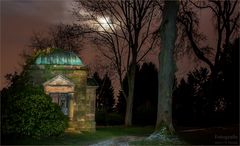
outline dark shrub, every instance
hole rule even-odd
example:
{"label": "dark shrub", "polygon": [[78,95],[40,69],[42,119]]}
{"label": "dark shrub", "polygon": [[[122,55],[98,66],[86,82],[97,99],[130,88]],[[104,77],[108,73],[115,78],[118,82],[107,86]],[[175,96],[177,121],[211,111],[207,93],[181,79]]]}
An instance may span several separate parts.
{"label": "dark shrub", "polygon": [[3,134],[14,134],[31,136],[36,137],[58,135],[64,132],[64,131],[67,126],[67,119],[61,111],[59,106],[51,102],[51,98],[43,93],[43,90],[28,86],[28,87],[23,90],[20,93],[10,94],[5,95],[3,102],[5,104],[4,107],[2,117],[2,130]]}
{"label": "dark shrub", "polygon": [[124,117],[118,113],[112,112],[113,113],[109,113],[102,111],[97,111],[96,114],[96,124],[99,125],[120,125],[124,124]]}
{"label": "dark shrub", "polygon": [[122,116],[118,113],[108,113],[106,117],[106,124],[109,125],[120,125],[124,124],[124,117]]}
{"label": "dark shrub", "polygon": [[99,125],[106,125],[106,112],[102,111],[96,111],[96,124]]}

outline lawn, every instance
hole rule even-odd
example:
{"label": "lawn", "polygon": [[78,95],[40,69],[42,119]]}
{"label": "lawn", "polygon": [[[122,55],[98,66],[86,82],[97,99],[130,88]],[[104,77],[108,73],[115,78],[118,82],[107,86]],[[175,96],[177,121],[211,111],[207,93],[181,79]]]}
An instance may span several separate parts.
{"label": "lawn", "polygon": [[[114,126],[112,127],[105,127],[97,128],[95,133],[86,132],[79,134],[69,133],[65,133],[61,136],[57,137],[52,137],[37,139],[26,137],[6,136],[1,139],[3,145],[9,144],[12,145],[86,145],[98,143],[98,142],[122,136],[132,136],[147,137],[154,132],[154,126],[140,127],[132,127],[126,128],[122,126]],[[186,145],[195,144],[208,145],[221,144],[219,145],[239,144],[239,126],[233,126],[231,127],[227,127],[223,128],[219,127],[211,128],[186,128],[177,130],[177,137],[182,141],[181,143],[174,141],[149,141],[143,140],[130,142],[129,145],[160,145],[158,146],[167,145]]]}
{"label": "lawn", "polygon": [[127,128],[120,126],[116,126],[112,127],[107,127],[97,128],[95,133],[90,133],[86,132],[79,134],[69,133],[65,133],[61,136],[57,137],[51,137],[38,139],[27,137],[8,136],[2,137],[2,144],[19,145],[84,145],[93,144],[98,142],[104,140],[120,136],[147,136],[151,134],[154,130],[154,127],[149,126],[145,127],[131,127]]}

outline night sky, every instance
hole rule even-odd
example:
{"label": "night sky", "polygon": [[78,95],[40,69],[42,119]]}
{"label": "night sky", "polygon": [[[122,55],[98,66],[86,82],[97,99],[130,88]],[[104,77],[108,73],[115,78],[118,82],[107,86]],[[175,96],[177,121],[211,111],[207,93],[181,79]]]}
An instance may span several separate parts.
{"label": "night sky", "polygon": [[19,64],[23,63],[20,56],[24,49],[27,51],[30,49],[28,47],[30,38],[34,32],[39,32],[43,33],[43,34],[47,32],[49,26],[59,23],[64,23],[71,24],[73,21],[73,17],[70,11],[73,3],[69,0],[67,2],[63,0],[54,0],[50,1],[46,0],[1,0],[1,88],[4,83],[3,76],[7,73],[11,73],[15,71],[20,69]]}
{"label": "night sky", "polygon": [[[48,31],[49,26],[60,23],[68,24],[72,24],[75,20],[72,15],[73,1],[71,0],[7,0],[1,0],[1,65],[1,69],[0,73],[1,81],[1,89],[6,85],[6,81],[4,80],[4,76],[8,73],[12,73],[20,70],[19,64],[22,64],[23,62],[20,55],[24,50],[29,51],[30,49],[28,47],[30,38],[34,32],[40,32],[44,34]],[[205,33],[208,37],[207,41],[203,43],[213,44],[215,40],[213,26],[212,28],[211,15],[206,11],[200,11],[199,14],[201,19],[200,24],[200,30]],[[178,69],[177,74],[178,78],[182,77],[190,70],[195,67],[197,63],[193,59],[192,57],[185,56],[177,62]],[[80,56],[83,61],[85,65],[92,66],[96,61],[96,54],[92,54],[94,48],[86,46],[85,44],[84,49],[80,54]],[[149,61],[157,62],[157,57],[156,53],[150,53],[146,60]]]}

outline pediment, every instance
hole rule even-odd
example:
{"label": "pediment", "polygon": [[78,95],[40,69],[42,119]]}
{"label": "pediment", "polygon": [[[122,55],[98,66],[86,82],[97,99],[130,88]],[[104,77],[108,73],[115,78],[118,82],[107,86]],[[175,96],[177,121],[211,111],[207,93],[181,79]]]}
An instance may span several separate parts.
{"label": "pediment", "polygon": [[42,84],[45,86],[74,86],[74,84],[68,79],[64,76],[62,75],[58,75],[53,78],[49,80]]}

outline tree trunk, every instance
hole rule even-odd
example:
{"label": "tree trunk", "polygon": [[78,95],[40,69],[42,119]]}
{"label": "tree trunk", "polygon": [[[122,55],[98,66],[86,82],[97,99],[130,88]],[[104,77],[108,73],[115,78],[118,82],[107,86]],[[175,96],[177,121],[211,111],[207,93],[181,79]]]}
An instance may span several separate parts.
{"label": "tree trunk", "polygon": [[177,30],[176,29],[176,23],[178,8],[179,6],[178,1],[165,1],[165,4],[163,12],[163,19],[161,25],[160,33],[161,37],[161,51],[159,54],[159,60],[158,89],[158,110],[157,115],[156,130],[160,130],[160,129],[164,128],[168,131],[166,132],[174,133],[174,130],[172,122],[172,91],[174,79],[175,69],[175,63],[173,55],[174,50],[175,46],[176,34]]}
{"label": "tree trunk", "polygon": [[130,73],[129,71],[127,78],[128,76],[128,96],[126,100],[126,107],[125,122],[125,126],[132,126],[132,117],[133,101],[134,95],[135,79],[136,65],[132,65],[130,68]]}

